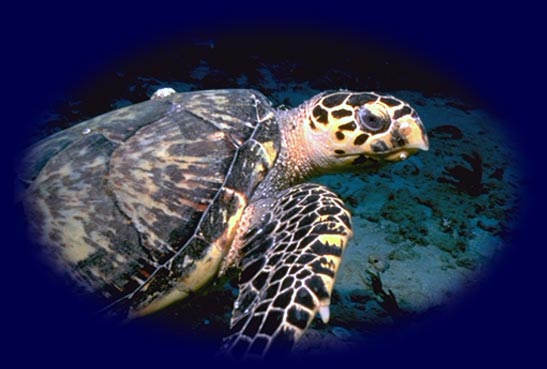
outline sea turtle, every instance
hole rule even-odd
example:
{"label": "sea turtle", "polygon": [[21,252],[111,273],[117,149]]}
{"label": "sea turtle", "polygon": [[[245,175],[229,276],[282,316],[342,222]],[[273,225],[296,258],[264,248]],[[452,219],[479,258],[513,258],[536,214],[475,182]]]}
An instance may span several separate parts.
{"label": "sea turtle", "polygon": [[244,89],[227,89],[179,93],[164,89],[147,101],[107,113],[57,133],[33,145],[24,156],[20,177],[28,183],[22,201],[34,239],[44,247],[47,258],[82,289],[103,298],[107,310],[128,317],[137,317],[154,312],[198,290],[233,266],[239,267],[239,294],[234,304],[230,332],[223,342],[221,351],[236,357],[264,356],[274,348],[281,350],[292,347],[318,313],[324,322],[329,321],[329,304],[342,253],[352,234],[350,214],[339,197],[325,186],[305,182],[311,177],[324,173],[363,169],[405,159],[419,150],[428,150],[428,139],[418,114],[406,103],[394,97],[368,92],[332,91],[321,93],[293,109],[275,109],[261,92]]}

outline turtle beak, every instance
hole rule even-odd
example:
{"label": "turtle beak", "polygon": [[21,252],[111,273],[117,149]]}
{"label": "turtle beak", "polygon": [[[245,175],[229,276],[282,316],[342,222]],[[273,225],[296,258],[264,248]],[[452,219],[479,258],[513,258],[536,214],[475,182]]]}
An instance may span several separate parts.
{"label": "turtle beak", "polygon": [[396,141],[404,142],[402,145],[393,147],[390,153],[385,156],[384,159],[390,161],[401,161],[416,153],[420,150],[427,151],[429,150],[429,141],[424,127],[419,117],[406,117],[406,118],[398,122],[394,125],[394,129],[391,133],[392,137],[399,137],[402,139]]}
{"label": "turtle beak", "polygon": [[416,149],[425,151],[429,151],[429,141],[424,127],[419,117],[415,117],[417,118],[407,119],[400,123],[398,129],[401,135],[406,138],[408,143],[403,147],[410,149]]}

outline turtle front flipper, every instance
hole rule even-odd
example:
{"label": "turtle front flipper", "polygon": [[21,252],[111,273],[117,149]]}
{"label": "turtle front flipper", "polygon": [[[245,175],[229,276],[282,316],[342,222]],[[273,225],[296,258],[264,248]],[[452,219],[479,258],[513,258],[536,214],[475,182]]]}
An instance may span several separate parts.
{"label": "turtle front flipper", "polygon": [[328,322],[330,298],[343,251],[352,234],[350,215],[339,198],[324,186],[309,183],[295,186],[279,193],[274,199],[260,200],[257,205],[260,221],[253,225],[243,237],[240,266],[242,270],[239,285],[240,291],[233,310],[230,335],[224,340],[223,351],[234,357],[262,357],[272,352],[287,352],[301,336],[319,311],[324,322]]}

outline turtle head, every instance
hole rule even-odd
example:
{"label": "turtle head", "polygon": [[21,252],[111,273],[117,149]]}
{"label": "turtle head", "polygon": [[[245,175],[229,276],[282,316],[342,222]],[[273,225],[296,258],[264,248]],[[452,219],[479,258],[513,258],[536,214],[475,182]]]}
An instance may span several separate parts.
{"label": "turtle head", "polygon": [[428,139],[423,125],[416,111],[406,103],[392,96],[384,96],[373,93],[340,91],[321,95],[312,101],[308,108],[308,113],[304,131],[308,139],[314,160],[322,170],[326,172],[344,170],[351,167],[357,167],[386,162],[402,161],[420,150],[428,150],[429,146]]}

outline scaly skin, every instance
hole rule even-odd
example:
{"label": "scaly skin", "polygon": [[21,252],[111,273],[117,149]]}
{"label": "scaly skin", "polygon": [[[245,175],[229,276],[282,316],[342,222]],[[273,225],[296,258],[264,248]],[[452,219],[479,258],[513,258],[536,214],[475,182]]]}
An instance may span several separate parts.
{"label": "scaly skin", "polygon": [[329,306],[336,275],[344,249],[352,235],[350,214],[336,195],[323,186],[302,183],[314,176],[325,173],[359,169],[405,159],[419,150],[428,150],[428,140],[418,115],[405,103],[392,97],[383,97],[370,93],[337,92],[317,96],[293,110],[277,112],[282,141],[281,150],[273,167],[255,192],[244,215],[224,267],[238,261],[241,269],[240,293],[234,307],[231,334],[226,338],[223,350],[233,357],[262,357],[272,352],[287,350],[300,338],[318,312],[325,323],[330,319]]}

